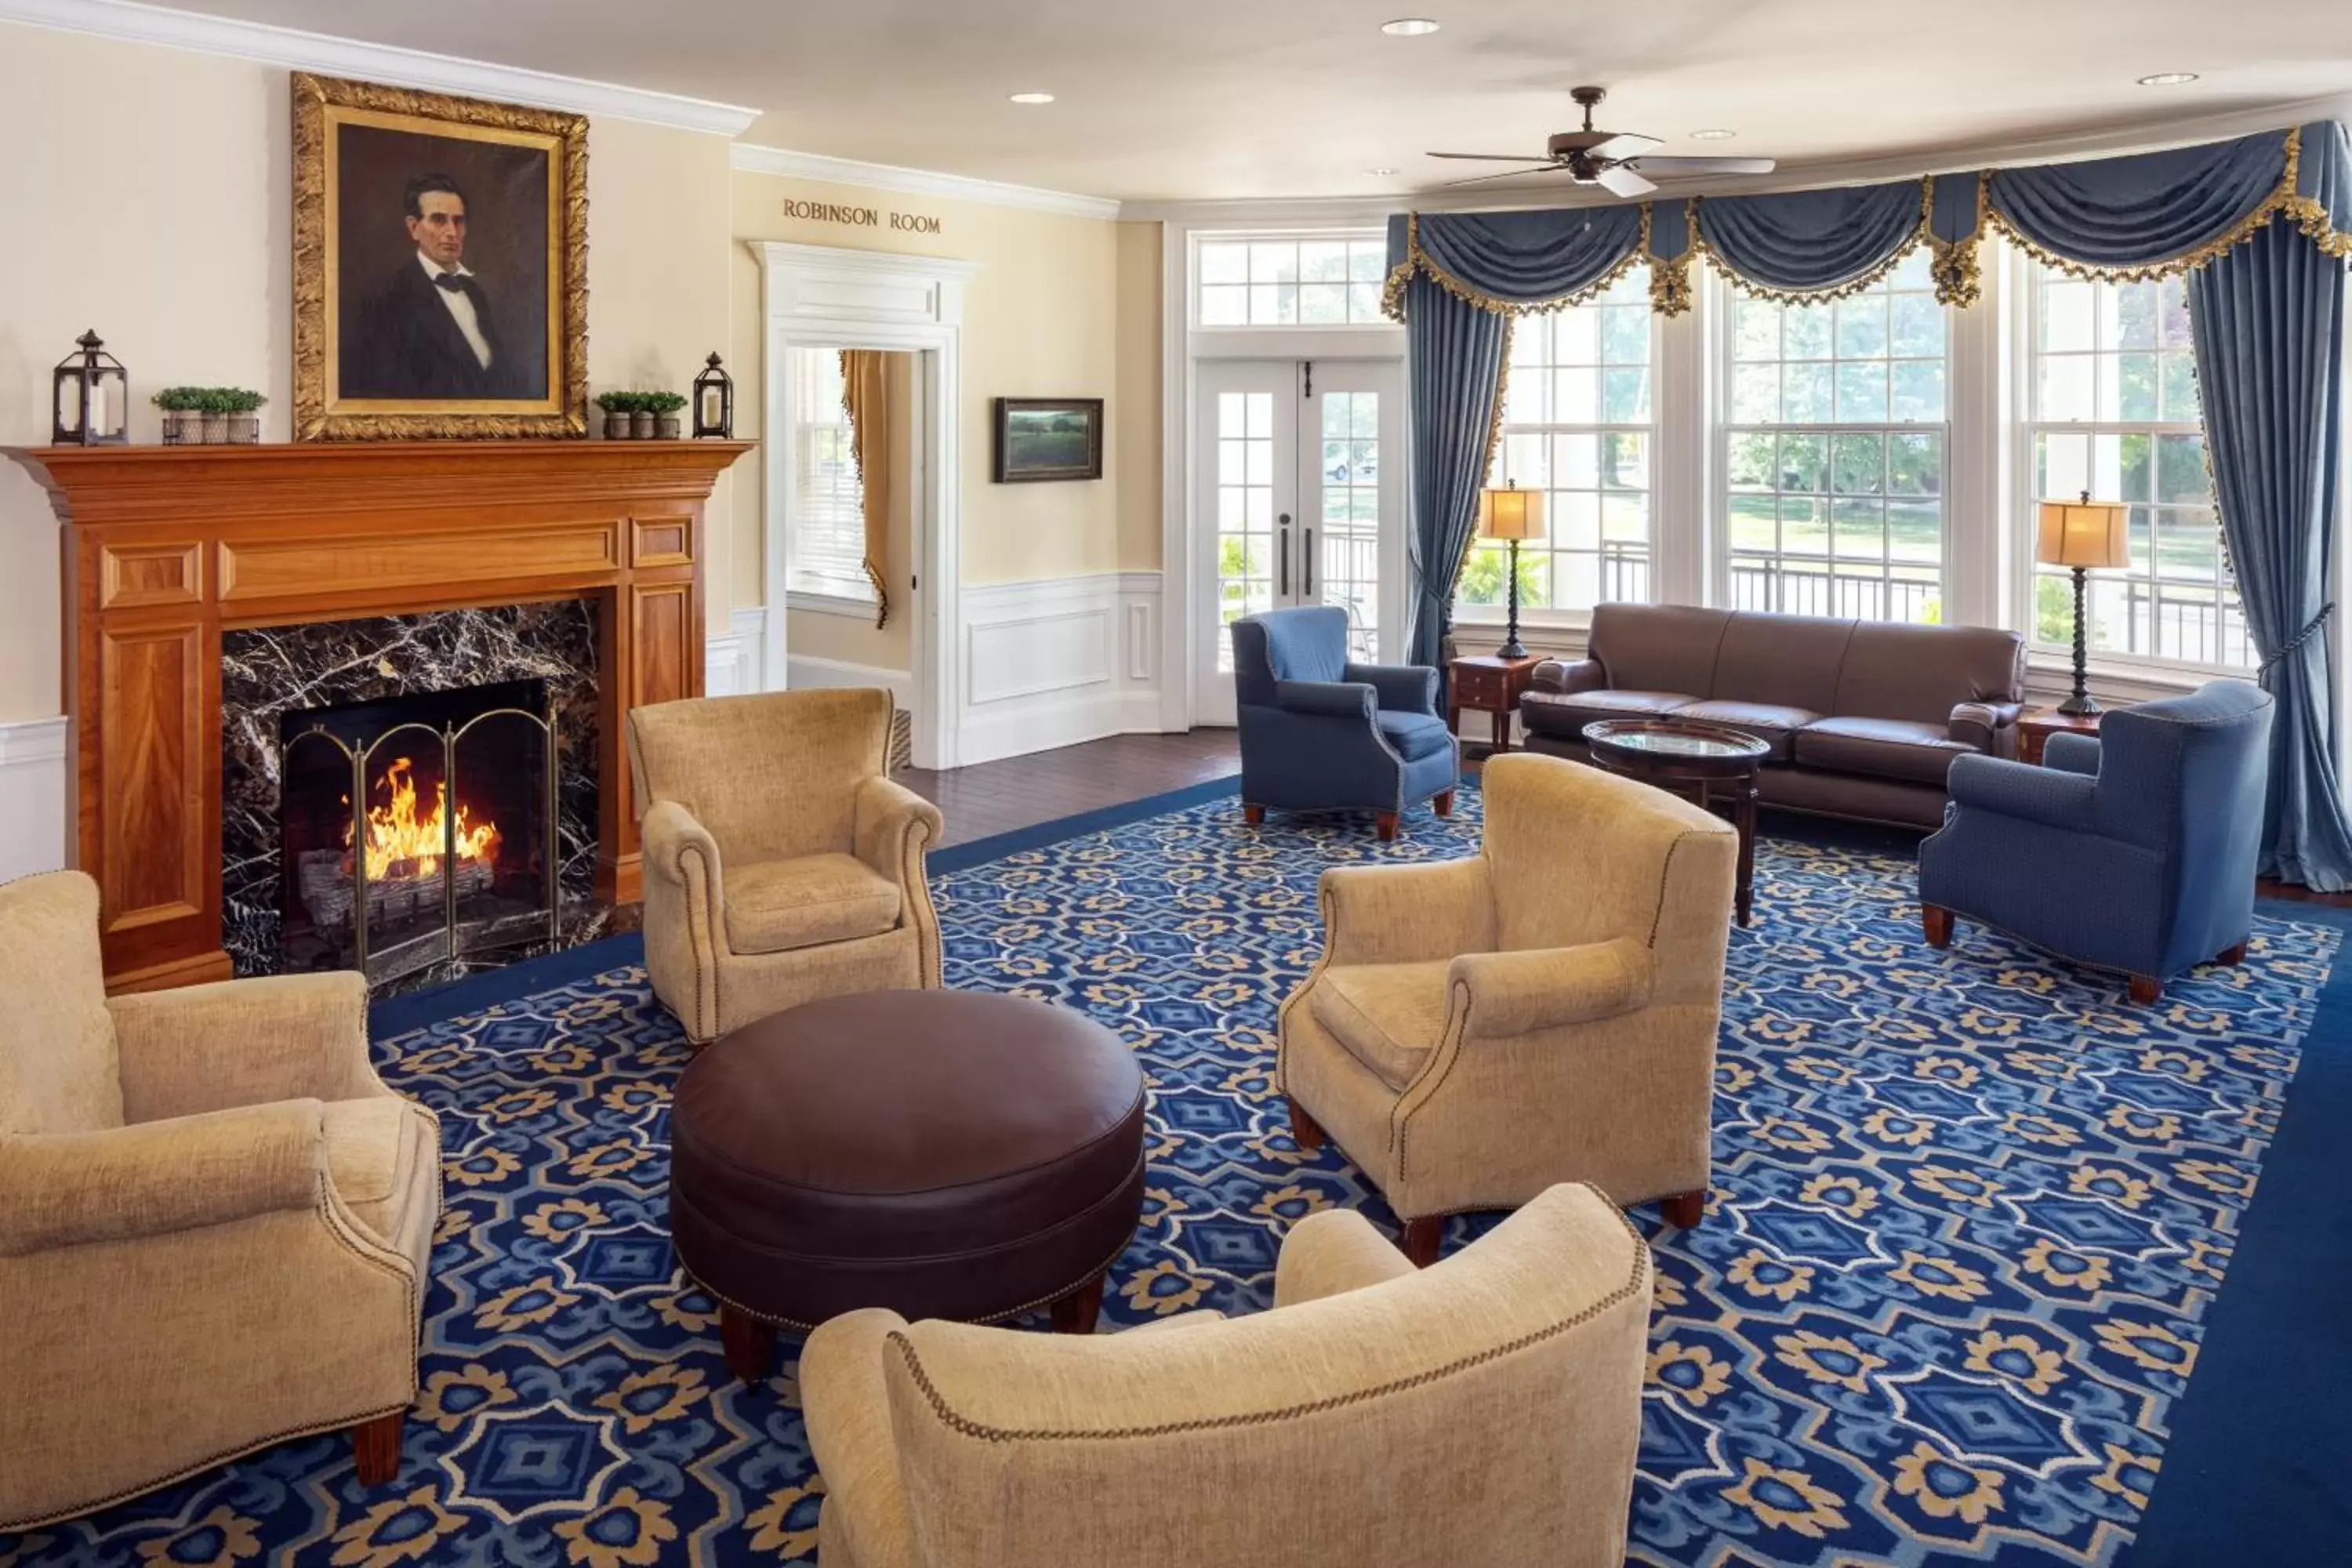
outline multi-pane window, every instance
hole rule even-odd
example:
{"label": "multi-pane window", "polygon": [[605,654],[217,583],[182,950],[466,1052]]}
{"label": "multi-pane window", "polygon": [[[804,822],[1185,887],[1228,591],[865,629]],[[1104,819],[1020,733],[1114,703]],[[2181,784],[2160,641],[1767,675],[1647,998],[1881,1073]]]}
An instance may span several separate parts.
{"label": "multi-pane window", "polygon": [[1370,391],[1326,393],[1321,398],[1320,501],[1321,541],[1318,546],[1318,586],[1323,603],[1339,605],[1348,610],[1349,657],[1370,663],[1378,655],[1378,593],[1381,505],[1379,479],[1380,394]]}
{"label": "multi-pane window", "polygon": [[1204,328],[1381,324],[1381,298],[1385,268],[1385,242],[1381,237],[1328,237],[1203,239],[1198,245],[1198,323]]}
{"label": "multi-pane window", "polygon": [[[1635,268],[1591,302],[1515,322],[1502,439],[1489,482],[1540,490],[1545,495],[1545,537],[1519,547],[1519,599],[1524,609],[1586,610],[1601,602],[1646,600],[1650,595],[1652,454],[1654,440],[1654,336],[1647,270]],[[1508,545],[1474,541],[1457,587],[1457,605],[1493,605],[1506,602]]]}
{"label": "multi-pane window", "polygon": [[1937,301],[1927,253],[1916,249],[1886,278],[1859,294],[1832,301],[1786,305],[1740,295],[1733,304],[1727,429],[1729,602],[1737,608],[1915,622],[1943,620],[1948,331],[1945,309]]}
{"label": "multi-pane window", "polygon": [[[2132,564],[2089,574],[2087,641],[2095,649],[2214,666],[2250,667],[2255,660],[2218,532],[2205,458],[2185,281],[2179,279],[2130,283],[2089,282],[2035,266],[2031,288],[2030,433],[2033,500],[2091,499],[2128,503]],[[2037,564],[2032,580],[2031,637],[2037,645],[2072,647],[2072,572]]]}
{"label": "multi-pane window", "polygon": [[790,586],[801,591],[867,597],[872,588],[864,570],[865,531],[863,490],[855,457],[852,426],[845,406],[845,388],[840,356],[836,350],[793,351],[795,484],[786,546]]}

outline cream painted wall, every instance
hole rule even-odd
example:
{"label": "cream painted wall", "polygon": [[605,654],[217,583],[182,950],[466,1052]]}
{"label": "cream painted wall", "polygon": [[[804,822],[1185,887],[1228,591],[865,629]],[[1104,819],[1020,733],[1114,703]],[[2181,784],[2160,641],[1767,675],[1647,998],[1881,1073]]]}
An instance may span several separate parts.
{"label": "cream painted wall", "polygon": [[[738,171],[734,177],[734,230],[739,241],[776,241],[954,258],[981,265],[964,293],[962,582],[972,585],[1155,569],[1159,563],[1158,226],[1068,216]],[[999,396],[1101,396],[1108,400],[1105,477],[1101,481],[1003,486],[991,483],[992,399]],[[731,365],[737,377],[738,433],[760,431],[762,353],[760,265],[740,243],[733,262]],[[761,476],[744,464],[736,482],[731,604],[745,607],[762,600]],[[865,206],[939,217],[938,235],[846,226],[785,216],[787,199]]]}
{"label": "cream painted wall", "polygon": [[[17,150],[0,163],[0,213],[6,214],[10,242],[0,247],[0,445],[35,445],[47,439],[49,371],[84,328],[95,327],[131,371],[134,441],[157,439],[157,416],[145,398],[173,383],[248,385],[268,395],[262,438],[286,440],[290,394],[290,138],[286,70],[209,55],[0,23],[0,145]],[[727,343],[730,230],[728,143],[724,138],[622,121],[597,121],[590,132],[590,370],[593,386],[687,386],[705,354]],[[58,525],[43,494],[12,464],[0,469],[0,723],[59,712]],[[729,605],[722,558],[712,578],[715,617]],[[728,519],[734,502],[722,488],[710,516]]]}

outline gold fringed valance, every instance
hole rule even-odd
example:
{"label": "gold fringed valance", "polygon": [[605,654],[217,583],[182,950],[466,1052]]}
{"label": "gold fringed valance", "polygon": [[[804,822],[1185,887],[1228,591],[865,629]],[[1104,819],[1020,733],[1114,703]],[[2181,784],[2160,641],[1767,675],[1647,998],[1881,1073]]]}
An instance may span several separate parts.
{"label": "gold fringed valance", "polygon": [[1505,317],[1543,314],[1589,302],[1608,290],[1635,267],[1649,259],[1651,208],[1646,203],[1639,210],[1639,236],[1633,247],[1600,277],[1574,289],[1536,300],[1513,300],[1483,290],[1454,275],[1427,254],[1420,241],[1420,213],[1407,214],[1406,257],[1387,274],[1381,299],[1381,312],[1400,323],[1405,319],[1404,300],[1407,284],[1417,272],[1465,303]]}

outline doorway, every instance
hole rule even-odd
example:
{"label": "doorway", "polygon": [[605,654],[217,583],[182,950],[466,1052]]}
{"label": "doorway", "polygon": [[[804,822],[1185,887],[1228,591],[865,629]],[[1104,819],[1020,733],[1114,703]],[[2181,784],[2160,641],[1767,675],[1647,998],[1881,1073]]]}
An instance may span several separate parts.
{"label": "doorway", "polygon": [[1390,662],[1402,653],[1404,611],[1403,406],[1402,365],[1395,361],[1214,360],[1198,363],[1193,528],[1205,548],[1192,552],[1202,575],[1192,595],[1197,625],[1194,723],[1232,726],[1236,721],[1230,623],[1244,616],[1302,605],[1335,605],[1348,614],[1349,658],[1364,662]]}

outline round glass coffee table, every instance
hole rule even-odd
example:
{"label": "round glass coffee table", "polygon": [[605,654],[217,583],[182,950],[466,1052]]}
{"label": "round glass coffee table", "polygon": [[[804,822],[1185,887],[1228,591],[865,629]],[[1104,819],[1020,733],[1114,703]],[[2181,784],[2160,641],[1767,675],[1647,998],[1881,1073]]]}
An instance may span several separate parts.
{"label": "round glass coffee table", "polygon": [[1758,771],[1771,749],[1767,742],[1746,731],[1718,724],[1666,718],[1593,721],[1581,731],[1596,766],[1689,798],[1705,809],[1714,796],[1728,797],[1738,838],[1735,918],[1743,928],[1750,923]]}

